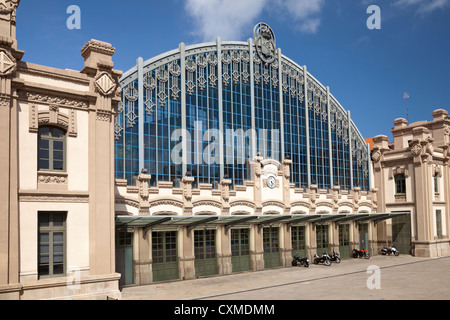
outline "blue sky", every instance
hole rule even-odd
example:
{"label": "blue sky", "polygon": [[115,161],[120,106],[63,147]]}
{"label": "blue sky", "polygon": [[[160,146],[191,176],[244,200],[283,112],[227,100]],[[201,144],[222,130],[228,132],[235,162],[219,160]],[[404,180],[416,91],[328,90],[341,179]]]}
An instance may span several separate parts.
{"label": "blue sky", "polygon": [[[346,110],[350,110],[352,118],[365,138],[381,134],[390,135],[393,120],[400,117],[406,118],[406,102],[403,96],[405,91],[409,93],[409,121],[432,120],[431,111],[440,108],[450,110],[450,0],[167,0],[163,1],[143,0],[96,0],[92,1],[60,0],[31,1],[22,0],[17,13],[17,30],[18,48],[25,51],[24,61],[60,68],[81,70],[84,64],[79,51],[88,40],[96,39],[112,43],[117,49],[114,59],[116,69],[126,71],[134,66],[138,57],[147,59],[178,47],[179,42],[190,44],[213,40],[218,36],[225,40],[246,40],[252,37],[253,27],[259,22],[267,22],[275,32],[278,47],[282,49],[282,53],[301,65],[306,65],[311,73],[330,90]],[[69,30],[65,24],[70,15],[66,12],[69,5],[78,5],[81,10],[81,30]],[[371,4],[381,8],[381,29],[369,30],[365,24],[370,15],[366,11]]]}

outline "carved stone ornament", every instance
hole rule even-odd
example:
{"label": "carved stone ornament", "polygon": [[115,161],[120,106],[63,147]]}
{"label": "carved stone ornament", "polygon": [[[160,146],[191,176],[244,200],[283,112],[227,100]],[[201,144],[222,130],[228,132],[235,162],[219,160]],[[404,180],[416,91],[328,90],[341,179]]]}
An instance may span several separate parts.
{"label": "carved stone ornament", "polygon": [[0,76],[7,76],[13,73],[16,69],[16,61],[14,57],[7,51],[3,49],[0,49]]}
{"label": "carved stone ornament", "polygon": [[266,23],[260,23],[255,26],[254,31],[254,40],[256,51],[260,59],[266,64],[270,64],[274,62],[276,58],[276,41],[275,36],[273,31]]}
{"label": "carved stone ornament", "polygon": [[376,163],[377,162],[381,159],[381,152],[378,150],[377,150],[373,152],[372,155],[372,161]]}
{"label": "carved stone ornament", "polygon": [[95,85],[98,91],[102,94],[106,96],[108,96],[115,92],[116,87],[117,85],[116,83],[108,73],[104,72],[102,72],[96,77],[95,81]]}
{"label": "carved stone ornament", "polygon": [[421,154],[422,150],[422,146],[418,143],[414,144],[411,148],[411,153],[415,156],[419,156]]}
{"label": "carved stone ornament", "polygon": [[19,4],[20,0],[0,0],[0,14],[8,14],[12,12],[16,9]]}

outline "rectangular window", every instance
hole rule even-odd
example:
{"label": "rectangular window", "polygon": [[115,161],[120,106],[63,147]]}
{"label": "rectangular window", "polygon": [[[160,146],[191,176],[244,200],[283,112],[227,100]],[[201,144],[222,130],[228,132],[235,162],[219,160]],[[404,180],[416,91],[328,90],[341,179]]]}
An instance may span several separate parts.
{"label": "rectangular window", "polygon": [[38,170],[53,171],[65,171],[65,167],[66,133],[64,130],[54,127],[47,127],[49,126],[39,128],[38,141]]}
{"label": "rectangular window", "polygon": [[434,191],[436,194],[439,193],[439,178],[436,174],[436,176],[434,176]]}
{"label": "rectangular window", "polygon": [[116,241],[116,245],[119,247],[128,247],[133,245],[133,236],[134,234],[135,233],[124,230],[125,231],[119,231],[117,232]]}
{"label": "rectangular window", "polygon": [[405,175],[403,174],[397,174],[399,175],[395,175],[395,182],[396,194],[405,194],[406,192],[406,188]]}
{"label": "rectangular window", "polygon": [[66,270],[66,218],[67,214],[62,212],[40,212],[38,215],[38,275],[39,279],[52,277],[65,276]]}
{"label": "rectangular window", "polygon": [[442,234],[442,214],[441,210],[436,210],[436,230],[438,239],[442,239],[443,235]]}

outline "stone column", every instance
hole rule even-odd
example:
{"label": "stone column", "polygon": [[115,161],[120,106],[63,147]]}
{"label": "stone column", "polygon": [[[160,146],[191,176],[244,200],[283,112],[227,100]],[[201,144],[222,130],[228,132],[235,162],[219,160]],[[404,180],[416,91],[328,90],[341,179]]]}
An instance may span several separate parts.
{"label": "stone column", "polygon": [[433,203],[434,195],[433,191],[432,170],[431,162],[432,158],[433,150],[432,144],[433,140],[429,135],[429,130],[424,127],[413,128],[413,138],[409,144],[411,152],[414,156],[414,160],[415,196],[416,233],[416,238],[414,242],[415,248],[415,255],[422,257],[430,257],[434,255],[432,247],[432,243],[434,240],[434,229],[432,224],[433,220]]}
{"label": "stone column", "polygon": [[218,272],[219,275],[232,274],[232,263],[231,259],[232,255],[231,250],[231,239],[230,241],[231,229],[225,234],[225,226],[218,226],[216,231],[217,237]]}
{"label": "stone column", "polygon": [[111,44],[91,39],[81,50],[84,61],[84,69],[80,72],[87,75],[90,80],[89,131],[89,189],[90,193],[89,202],[89,224],[90,252],[89,259],[91,275],[105,275],[115,273],[115,224],[114,216],[115,212],[114,205],[115,200],[114,193],[114,159],[115,155],[114,148],[114,120],[118,104],[120,100],[120,89],[118,80],[123,73],[113,69],[112,57],[116,51]]}
{"label": "stone column", "polygon": [[178,256],[179,266],[179,279],[184,280],[191,279],[195,279],[195,262],[194,243],[193,236],[194,232],[192,230],[190,235],[187,234],[187,227],[183,226],[178,228],[178,250],[179,258]]}
{"label": "stone column", "polygon": [[253,187],[254,192],[255,214],[261,214],[262,212],[262,199],[261,195],[263,186],[261,177],[262,167],[261,161],[264,159],[258,155],[254,159],[253,163],[251,164],[251,168],[252,180],[254,183],[254,189]]}
{"label": "stone column", "polygon": [[285,224],[280,224],[279,233],[280,240],[281,262],[281,266],[287,267],[291,266],[292,258],[292,243],[291,232],[292,228],[288,228]]}
{"label": "stone column", "polygon": [[[373,138],[374,145],[371,157],[373,166],[374,184],[375,188],[372,189],[372,200],[377,206],[377,212],[386,212],[386,198],[385,189],[386,183],[384,172],[384,163],[385,153],[389,151],[389,138],[384,135],[380,135]],[[387,239],[387,225],[385,221],[378,223],[376,232],[378,239]],[[355,243],[358,243],[358,230],[354,227],[352,227],[352,231],[357,232],[351,237],[352,249],[357,248]],[[387,244],[379,244],[383,246]]]}
{"label": "stone column", "polygon": [[136,228],[134,237],[133,258],[134,280],[136,285],[144,285],[149,284],[153,282],[152,265],[152,258],[151,254],[152,248],[152,230],[146,230],[143,228]]}
{"label": "stone column", "polygon": [[265,268],[264,261],[264,251],[262,238],[263,236],[263,229],[258,233],[258,225],[251,225],[250,230],[250,250],[251,266],[251,270],[255,271],[259,270],[263,270]]}
{"label": "stone column", "polygon": [[291,204],[290,195],[290,178],[291,176],[290,171],[290,167],[292,163],[292,160],[286,159],[282,162],[281,170],[283,173],[283,185],[282,183],[283,189],[283,202],[285,205],[285,214],[290,214],[290,202]]}

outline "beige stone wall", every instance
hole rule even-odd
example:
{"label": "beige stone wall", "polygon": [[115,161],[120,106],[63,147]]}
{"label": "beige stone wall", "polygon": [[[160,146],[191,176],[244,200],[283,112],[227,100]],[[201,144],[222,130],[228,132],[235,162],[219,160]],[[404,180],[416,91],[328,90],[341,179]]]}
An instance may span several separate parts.
{"label": "beige stone wall", "polygon": [[[410,124],[404,119],[395,119],[393,131],[394,142],[391,149],[387,146],[388,137],[382,136],[376,137],[372,157],[374,164],[374,179],[377,183],[378,192],[377,197],[381,200],[379,210],[388,212],[401,211],[411,211],[411,231],[414,254],[418,256],[436,257],[450,254],[449,221],[449,192],[450,188],[449,163],[449,150],[450,119],[446,110],[438,109],[432,113],[433,121],[421,121]],[[394,177],[395,173],[404,173],[406,177],[406,196],[396,195]],[[438,240],[436,218],[436,210],[442,210],[442,238]],[[390,221],[384,224],[386,230],[382,231],[386,236],[386,242],[392,238]],[[439,192],[435,194],[434,176],[438,175]]]}

